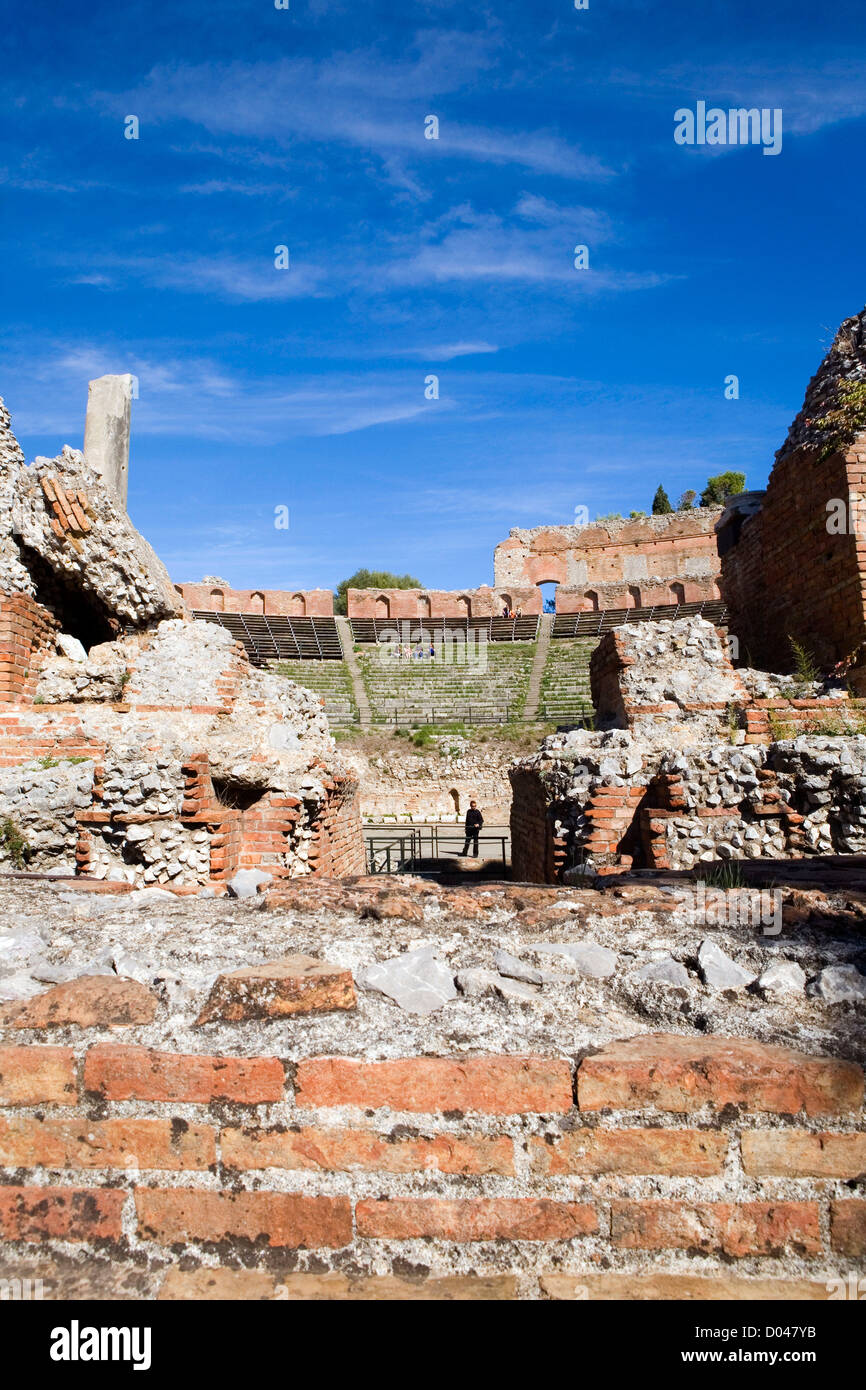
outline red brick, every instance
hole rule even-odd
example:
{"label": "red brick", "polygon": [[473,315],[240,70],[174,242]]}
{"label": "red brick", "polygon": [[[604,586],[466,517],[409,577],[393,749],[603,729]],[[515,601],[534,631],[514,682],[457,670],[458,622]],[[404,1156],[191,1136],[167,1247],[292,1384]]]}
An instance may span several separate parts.
{"label": "red brick", "polygon": [[477,1111],[490,1114],[547,1113],[568,1111],[573,1104],[570,1065],[563,1059],[532,1056],[477,1056],[462,1058],[413,1058],[373,1062],[337,1057],[308,1059],[299,1063],[297,1075],[297,1102],[303,1106],[351,1106],[365,1108],[389,1107],[399,1111]]}
{"label": "red brick", "polygon": [[135,1198],[141,1236],[169,1245],[188,1242],[219,1242],[235,1239],[273,1247],[310,1248],[339,1248],[352,1242],[352,1219],[349,1198],[342,1196],[311,1196],[270,1192],[217,1192],[186,1188],[158,1189],[137,1188]]}
{"label": "red brick", "polygon": [[866,1258],[866,1201],[850,1200],[839,1200],[831,1203],[831,1245],[834,1250],[854,1258]]}
{"label": "red brick", "polygon": [[0,1046],[0,1105],[32,1105],[46,1103],[73,1105],[77,1099],[75,1060],[72,1049],[63,1047],[20,1046]]}
{"label": "red brick", "polygon": [[28,1115],[0,1119],[0,1165],[9,1167],[86,1168],[116,1167],[150,1169],[205,1169],[216,1162],[215,1131],[205,1126],[190,1124],[183,1120],[122,1118],[93,1121],[73,1117],[40,1119]]}
{"label": "red brick", "polygon": [[216,1020],[237,1021],[343,1009],[355,1009],[357,1000],[351,971],[302,955],[293,955],[259,966],[249,967],[217,977],[207,1001],[196,1022],[200,1025]]}
{"label": "red brick", "polygon": [[85,1089],[110,1100],[137,1100],[206,1103],[216,1100],[227,1100],[249,1105],[279,1101],[283,1098],[285,1077],[281,1062],[275,1057],[253,1057],[245,1058],[161,1052],[143,1047],[106,1044],[90,1048],[85,1063]]}
{"label": "red brick", "polygon": [[17,1029],[37,1029],[73,1025],[85,1027],[100,1026],[126,1026],[151,1022],[157,1011],[157,997],[142,984],[128,979],[101,975],[82,977],[53,987],[25,1001],[17,1001],[0,1005],[0,1025]]}
{"label": "red brick", "polygon": [[789,1130],[747,1131],[741,1138],[743,1166],[747,1174],[766,1176],[834,1178],[856,1180],[866,1178],[866,1133],[841,1134],[815,1133]]}
{"label": "red brick", "polygon": [[102,1188],[30,1187],[0,1187],[0,1236],[7,1240],[41,1241],[47,1239],[63,1239],[73,1241],[90,1241],[96,1239],[119,1239],[121,1235],[121,1211],[127,1195],[124,1191]]}
{"label": "red brick", "polygon": [[856,1064],[824,1057],[812,1057],[790,1049],[740,1038],[706,1037],[696,1038],[658,1034],[639,1036],[612,1044],[582,1062],[578,1070],[578,1103],[581,1110],[658,1108],[669,1112],[689,1112],[708,1104],[718,1109],[731,1104],[747,1110],[791,1114],[804,1110],[808,1114],[837,1113],[860,1108],[863,1097],[863,1072]]}
{"label": "red brick", "polygon": [[682,1203],[674,1201],[649,1200],[645,1201],[614,1201],[611,1206],[611,1243],[618,1249],[677,1249],[720,1253],[733,1257],[753,1255],[780,1255],[787,1250],[800,1254],[817,1254],[821,1249],[818,1208],[815,1202]]}
{"label": "red brick", "polygon": [[411,1172],[428,1170],[462,1174],[493,1173],[510,1176],[514,1171],[513,1141],[505,1137],[478,1135],[463,1136],[441,1135],[430,1137],[394,1137],[361,1130],[341,1129],[262,1130],[233,1128],[224,1130],[221,1136],[222,1159],[227,1166],[242,1169],[275,1167],[295,1170]]}
{"label": "red brick", "polygon": [[717,1132],[648,1128],[625,1130],[580,1129],[557,1135],[553,1143],[536,1136],[528,1142],[533,1173],[547,1175],[572,1174],[593,1175],[597,1174],[705,1176],[720,1173],[723,1169],[728,1143],[726,1136]]}
{"label": "red brick", "polygon": [[357,1203],[356,1218],[359,1235],[383,1239],[407,1239],[428,1237],[461,1242],[502,1239],[539,1241],[564,1240],[596,1232],[598,1227],[596,1214],[589,1205],[541,1199],[478,1198],[474,1199],[400,1198],[392,1200],[362,1200]]}

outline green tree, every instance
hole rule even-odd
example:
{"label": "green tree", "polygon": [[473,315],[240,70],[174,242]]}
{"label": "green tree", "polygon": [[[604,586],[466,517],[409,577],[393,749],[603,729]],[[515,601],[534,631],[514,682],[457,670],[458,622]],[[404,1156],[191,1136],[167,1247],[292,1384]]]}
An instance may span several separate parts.
{"label": "green tree", "polygon": [[724,503],[726,496],[741,493],[745,490],[746,477],[745,473],[730,470],[708,478],[707,483],[701,494],[701,505],[707,507],[719,505]]}
{"label": "green tree", "polygon": [[347,594],[349,589],[410,589],[423,587],[420,581],[408,574],[399,576],[386,571],[371,571],[363,567],[349,577],[341,581],[336,587],[334,608],[337,615],[345,616],[347,612]]}
{"label": "green tree", "polygon": [[655,493],[652,504],[652,514],[656,515],[669,514],[674,510],[664,487],[660,484]]}
{"label": "green tree", "polygon": [[694,490],[688,488],[681,496],[676,507],[678,511],[689,510],[693,509],[697,494]]}

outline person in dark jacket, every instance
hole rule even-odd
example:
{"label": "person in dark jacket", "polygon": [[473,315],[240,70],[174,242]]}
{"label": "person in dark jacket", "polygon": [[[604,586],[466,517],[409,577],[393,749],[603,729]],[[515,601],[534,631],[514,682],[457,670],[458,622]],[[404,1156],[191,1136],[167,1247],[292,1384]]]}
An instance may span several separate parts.
{"label": "person in dark jacket", "polygon": [[465,823],[465,841],[461,855],[466,856],[469,852],[470,840],[472,845],[472,853],[474,857],[478,857],[479,835],[484,822],[482,814],[477,808],[476,800],[471,800],[469,809],[466,814]]}

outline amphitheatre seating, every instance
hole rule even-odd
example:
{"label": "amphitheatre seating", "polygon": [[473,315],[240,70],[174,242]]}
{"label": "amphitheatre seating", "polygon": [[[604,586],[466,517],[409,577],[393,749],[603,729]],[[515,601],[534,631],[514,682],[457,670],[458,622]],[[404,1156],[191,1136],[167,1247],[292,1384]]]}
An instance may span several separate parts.
{"label": "amphitheatre seating", "polygon": [[540,720],[563,724],[576,724],[594,714],[590,688],[590,658],[599,638],[589,637],[561,641],[551,644],[542,678],[537,716]]}
{"label": "amphitheatre seating", "polygon": [[345,661],[296,659],[291,661],[272,663],[271,669],[323,697],[326,712],[331,726],[348,726],[358,721],[358,713],[349,670]]}
{"label": "amphitheatre seating", "polygon": [[[539,616],[528,616],[512,619],[499,617],[455,618],[415,618],[411,619],[381,618],[356,618],[349,621],[355,642],[366,644],[394,640],[395,630],[399,633],[398,640],[430,641],[445,632],[485,633],[489,641],[535,641],[538,630]],[[406,623],[408,637],[402,637]]]}
{"label": "amphitheatre seating", "polygon": [[611,609],[556,615],[553,627],[552,638],[570,638],[584,636],[599,636],[612,628],[628,623],[679,619],[694,616],[700,616],[717,625],[725,624],[727,616],[726,604],[721,600],[709,600],[702,603],[659,605],[643,608]]}
{"label": "amphitheatre seating", "polygon": [[535,645],[510,642],[485,646],[486,668],[450,661],[410,658],[399,661],[381,648],[372,648],[359,654],[359,662],[370,702],[374,722],[395,724],[399,726],[448,723],[495,724],[518,720],[522,717]]}
{"label": "amphitheatre seating", "polygon": [[325,660],[342,661],[343,653],[338,629],[334,618],[293,617],[194,610],[193,617],[198,620],[213,622],[226,628],[245,648],[252,664],[260,666],[274,660]]}

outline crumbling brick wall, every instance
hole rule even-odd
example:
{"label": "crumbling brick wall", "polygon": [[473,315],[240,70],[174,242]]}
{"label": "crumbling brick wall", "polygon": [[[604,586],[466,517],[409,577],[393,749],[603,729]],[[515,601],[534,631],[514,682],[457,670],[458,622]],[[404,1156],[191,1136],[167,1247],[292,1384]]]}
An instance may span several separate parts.
{"label": "crumbling brick wall", "polygon": [[[864,1169],[863,1072],[854,1062],[728,1036],[637,1035],[584,1057],[570,1055],[559,1036],[531,1055],[485,1051],[389,1058],[309,1054],[275,1033],[258,1052],[239,1040],[227,1056],[205,1040],[196,1052],[181,1052],[155,1028],[127,1027],[120,1041],[92,1024],[66,1028],[62,1046],[52,1043],[50,1029],[6,1033],[0,1048],[0,1234],[12,1259],[111,1261],[158,1272],[164,1297],[351,1297],[528,1298],[821,1298],[860,1270],[866,1250],[866,1204],[853,1187]],[[347,1052],[355,1024],[345,1019]]]}
{"label": "crumbling brick wall", "polygon": [[533,586],[549,582],[557,582],[556,612],[697,602],[718,598],[719,563],[714,528],[720,512],[716,509],[700,508],[661,516],[594,522],[585,526],[541,527],[525,530],[516,528],[496,547],[494,569],[497,588]]}
{"label": "crumbling brick wall", "polygon": [[856,500],[866,496],[866,434],[851,448],[821,457],[814,447],[800,447],[776,460],[760,510],[743,522],[738,537],[722,554],[721,588],[728,610],[730,628],[740,642],[741,657],[747,664],[778,672],[792,669],[791,637],[803,644],[825,668],[847,657],[866,641],[866,534],[828,531],[833,515],[827,504],[843,502],[845,523],[861,514]]}
{"label": "crumbling brick wall", "polygon": [[830,348],[808,386],[803,404],[776,456],[766,492],[748,516],[734,503],[719,520],[718,539],[722,561],[721,588],[729,609],[730,627],[740,640],[742,658],[750,665],[785,671],[792,669],[791,637],[801,643],[826,667],[851,657],[866,641],[866,326],[866,309],[841,323]]}
{"label": "crumbling brick wall", "polygon": [[56,620],[48,610],[27,593],[0,593],[0,704],[34,699],[40,655],[52,646],[58,627]]}

